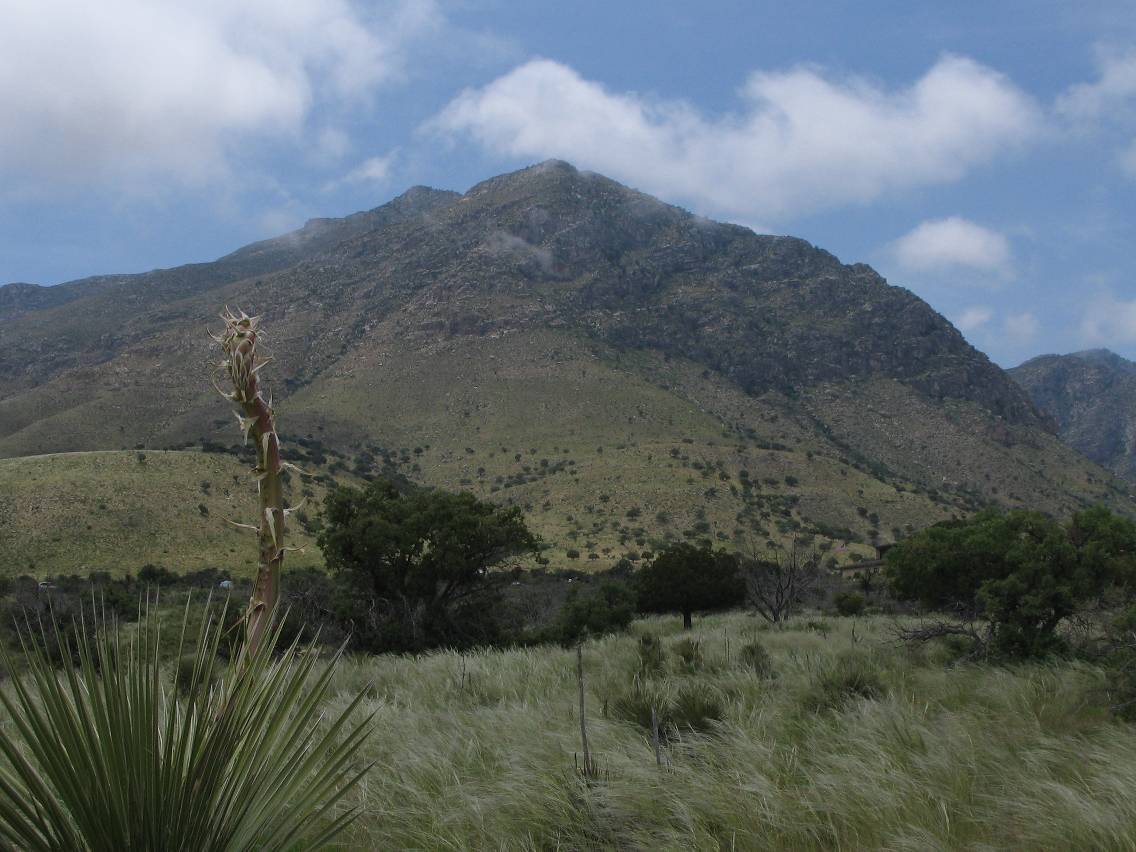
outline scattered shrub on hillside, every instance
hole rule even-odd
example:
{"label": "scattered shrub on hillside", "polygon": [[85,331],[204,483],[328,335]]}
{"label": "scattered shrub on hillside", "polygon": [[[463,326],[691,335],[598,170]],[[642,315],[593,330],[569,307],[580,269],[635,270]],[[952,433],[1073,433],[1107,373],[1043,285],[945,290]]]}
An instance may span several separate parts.
{"label": "scattered shrub on hillside", "polygon": [[865,605],[865,599],[863,595],[857,592],[841,592],[835,595],[833,602],[836,610],[839,615],[847,617],[858,616],[864,611]]}
{"label": "scattered shrub on hillside", "polygon": [[767,649],[759,642],[755,640],[743,645],[739,651],[738,656],[739,664],[747,670],[762,678],[770,678],[774,676],[774,671],[771,657]]}
{"label": "scattered shrub on hillside", "polygon": [[887,692],[877,663],[870,655],[859,652],[845,652],[818,673],[804,699],[805,706],[815,711],[841,709],[850,701],[860,698],[873,700],[881,697]]}

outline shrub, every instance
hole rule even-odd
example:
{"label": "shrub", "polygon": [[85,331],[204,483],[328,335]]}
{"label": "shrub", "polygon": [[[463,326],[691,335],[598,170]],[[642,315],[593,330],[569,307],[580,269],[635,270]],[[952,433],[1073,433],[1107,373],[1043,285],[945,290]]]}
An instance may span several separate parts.
{"label": "shrub", "polygon": [[838,657],[834,662],[820,671],[805,697],[805,705],[814,711],[840,709],[856,698],[876,699],[884,695],[886,690],[877,665],[873,658],[863,653],[847,652]]}
{"label": "shrub", "polygon": [[675,644],[672,649],[679,659],[681,669],[691,673],[698,672],[704,668],[705,662],[700,640],[685,638]]}
{"label": "shrub", "polygon": [[742,667],[762,678],[772,678],[774,674],[771,656],[765,647],[757,641],[752,641],[742,646],[739,652],[738,658]]}
{"label": "shrub", "polygon": [[587,636],[600,636],[611,633],[625,631],[633,620],[636,606],[636,598],[633,590],[625,583],[606,580],[601,582],[597,590],[583,595],[574,587],[560,612],[557,622],[558,639],[565,644],[572,644]]}
{"label": "shrub", "polygon": [[863,595],[857,592],[840,592],[834,596],[834,603],[837,613],[842,616],[849,617],[857,616],[861,614],[865,607],[865,599]]}
{"label": "shrub", "polygon": [[887,554],[887,572],[897,597],[919,600],[925,606],[984,620],[989,624],[988,649],[1002,658],[1040,657],[1063,649],[1066,644],[1058,631],[1062,624],[1095,602],[1114,585],[1132,585],[1136,575],[1136,524],[1099,507],[1078,513],[1064,526],[1040,513],[1021,510],[1006,512],[987,510],[968,521],[940,523],[895,545]]}
{"label": "shrub", "polygon": [[[79,665],[61,678],[38,643],[22,642],[27,670],[0,693],[0,703],[13,723],[0,745],[4,765],[0,793],[0,845],[32,849],[130,849],[313,848],[326,844],[349,824],[356,812],[333,813],[338,801],[363,775],[352,763],[370,723],[349,723],[360,698],[325,724],[320,713],[338,655],[319,671],[315,655],[294,644],[274,655],[277,632],[268,632],[256,653],[242,655],[242,663],[217,676],[217,651],[225,631],[225,613],[203,621],[191,662],[180,662],[174,678],[162,663],[157,618],[150,616],[135,630],[102,623],[94,638],[80,631],[74,649]],[[8,652],[0,650],[0,662],[13,671]],[[216,687],[204,689],[216,677]]]}

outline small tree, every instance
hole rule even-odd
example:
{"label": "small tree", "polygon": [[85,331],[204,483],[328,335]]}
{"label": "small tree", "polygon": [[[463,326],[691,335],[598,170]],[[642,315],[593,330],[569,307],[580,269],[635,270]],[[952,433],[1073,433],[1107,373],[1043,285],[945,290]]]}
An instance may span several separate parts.
{"label": "small tree", "polygon": [[491,638],[494,613],[484,596],[496,586],[489,581],[489,570],[511,556],[536,550],[538,541],[526,527],[519,508],[502,508],[468,494],[425,490],[400,493],[390,481],[376,479],[364,489],[339,488],[325,499],[324,526],[317,539],[330,569],[348,583],[349,616],[355,620],[356,640],[374,649],[411,650],[445,642],[468,643]]}
{"label": "small tree", "polygon": [[751,546],[747,555],[741,562],[746,585],[747,602],[772,624],[782,624],[814,593],[821,579],[820,554],[814,551],[803,551],[794,544],[788,551],[775,551],[772,556],[761,555]]}
{"label": "small tree", "polygon": [[[1066,526],[1038,512],[1019,510],[1004,513],[991,509],[966,522],[941,523],[901,542],[887,554],[887,571],[894,591],[899,597],[917,600],[929,608],[950,612],[955,618],[984,621],[986,634],[981,640],[988,650],[1005,657],[1041,656],[1060,648],[1063,644],[1058,632],[1060,625],[1114,586],[1132,583],[1136,551],[1136,525],[1100,507],[1076,514]],[[959,630],[947,624],[939,630],[920,630],[920,638]]]}
{"label": "small tree", "polygon": [[744,585],[739,575],[737,557],[721,549],[713,550],[709,542],[704,542],[697,546],[686,542],[671,543],[638,573],[638,585],[640,608],[646,612],[677,612],[682,614],[684,629],[691,629],[693,612],[739,604],[744,600]]}

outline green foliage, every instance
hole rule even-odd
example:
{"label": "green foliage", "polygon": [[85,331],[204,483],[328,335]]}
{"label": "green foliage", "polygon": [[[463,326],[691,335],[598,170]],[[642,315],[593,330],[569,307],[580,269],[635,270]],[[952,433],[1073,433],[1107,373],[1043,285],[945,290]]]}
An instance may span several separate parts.
{"label": "green foliage", "polygon": [[581,594],[578,588],[573,588],[559,615],[557,622],[557,634],[561,643],[572,644],[586,637],[593,637],[625,631],[633,620],[636,610],[636,598],[634,590],[625,583],[604,579],[596,590]]}
{"label": "green foliage", "polygon": [[353,594],[345,597],[346,616],[353,618],[356,643],[369,650],[415,650],[442,644],[470,644],[493,640],[496,628],[488,597],[493,590],[488,571],[510,556],[534,551],[539,543],[526,527],[519,508],[502,508],[468,494],[426,490],[400,493],[390,481],[376,479],[364,489],[341,488],[326,497],[323,528],[317,538],[330,570],[349,582]]}
{"label": "green foliage", "polygon": [[[59,672],[37,642],[25,642],[26,672],[0,693],[0,701],[11,720],[9,735],[0,739],[0,845],[33,850],[208,849],[284,849],[317,847],[340,835],[357,813],[338,804],[363,775],[354,758],[367,734],[369,723],[351,721],[362,695],[326,722],[320,720],[338,656],[318,667],[316,652],[293,644],[274,657],[275,634],[269,634],[259,652],[220,672],[217,653],[225,631],[225,613],[218,618],[204,620],[194,648],[183,623],[176,660],[188,655],[192,662],[179,662],[176,677],[164,666],[157,618],[148,616],[135,631],[101,623],[96,631],[79,630],[73,650],[79,665]],[[11,669],[11,658],[3,651],[3,662]]]}
{"label": "green foliage", "polygon": [[761,678],[770,678],[774,676],[774,670],[771,656],[766,648],[759,642],[755,640],[747,643],[740,648],[738,655],[738,659],[741,666]]}
{"label": "green foliage", "polygon": [[878,665],[872,657],[865,653],[849,651],[838,656],[834,662],[827,665],[818,673],[811,687],[805,694],[804,702],[806,707],[814,711],[842,709],[848,702],[858,699],[879,699],[886,691]]}
{"label": "green foliage", "polygon": [[683,615],[685,628],[691,627],[693,612],[739,604],[745,599],[745,589],[735,556],[721,549],[713,550],[707,541],[697,546],[684,542],[671,543],[638,573],[639,600],[641,609],[646,612],[678,612]]}
{"label": "green foliage", "polygon": [[984,511],[970,521],[939,524],[901,542],[887,554],[887,570],[892,587],[899,597],[918,600],[926,606],[989,620],[991,632],[990,651],[1009,658],[1040,656],[1062,649],[1063,643],[1057,631],[1061,623],[1116,584],[1132,584],[1136,542],[1136,525],[1100,507],[1079,513],[1065,526],[1037,512],[1018,510],[1008,512]]}
{"label": "green foliage", "polygon": [[834,597],[833,602],[838,614],[846,617],[857,616],[861,614],[865,607],[865,599],[863,595],[857,592],[846,592],[838,592]]}

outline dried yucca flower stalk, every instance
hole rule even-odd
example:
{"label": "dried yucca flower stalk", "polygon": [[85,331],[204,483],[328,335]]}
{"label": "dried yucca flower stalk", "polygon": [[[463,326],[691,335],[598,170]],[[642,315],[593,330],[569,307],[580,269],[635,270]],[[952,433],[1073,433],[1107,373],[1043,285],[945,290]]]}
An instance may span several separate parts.
{"label": "dried yucca flower stalk", "polygon": [[234,524],[239,527],[255,531],[258,536],[258,568],[246,620],[246,647],[249,654],[255,654],[270,625],[279,597],[281,568],[286,550],[284,536],[287,516],[293,511],[284,507],[282,476],[284,468],[292,466],[281,461],[279,442],[271,403],[260,393],[257,373],[272,359],[258,360],[259,318],[227,309],[221,317],[225,324],[223,332],[214,338],[221,346],[225,357],[219,366],[231,382],[233,390],[229,393],[218,389],[225,398],[240,407],[236,417],[245,440],[252,439],[256,445],[257,465],[253,470],[259,493],[259,515],[257,525]]}

